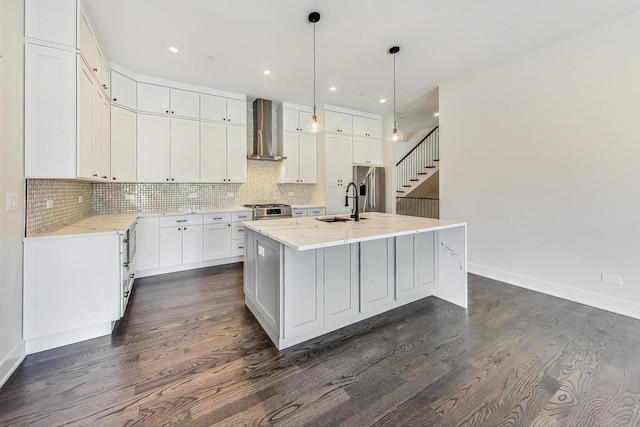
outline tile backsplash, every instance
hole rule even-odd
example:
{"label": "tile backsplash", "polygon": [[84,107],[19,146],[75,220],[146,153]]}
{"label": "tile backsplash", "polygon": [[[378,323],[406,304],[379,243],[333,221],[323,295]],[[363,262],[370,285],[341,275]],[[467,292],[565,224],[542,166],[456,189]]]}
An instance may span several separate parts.
{"label": "tile backsplash", "polygon": [[276,184],[279,162],[257,161],[249,160],[247,166],[247,182],[240,184],[162,183],[93,183],[92,211],[98,213],[130,211],[146,211],[170,209],[193,209],[237,206],[250,203],[270,203],[307,204],[311,202],[315,185],[301,184]]}
{"label": "tile backsplash", "polygon": [[[92,211],[92,184],[87,182],[73,181],[34,179],[27,179],[27,206],[26,235],[29,236],[44,231],[61,227],[90,215]],[[53,201],[53,206],[47,209],[47,200]],[[82,201],[78,202],[81,196]]]}

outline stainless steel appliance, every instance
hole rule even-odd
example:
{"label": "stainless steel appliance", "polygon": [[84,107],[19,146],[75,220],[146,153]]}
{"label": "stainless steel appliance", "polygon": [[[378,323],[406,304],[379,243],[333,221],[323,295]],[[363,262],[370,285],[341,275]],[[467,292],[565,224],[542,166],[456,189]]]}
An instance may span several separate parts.
{"label": "stainless steel appliance", "polygon": [[253,219],[256,220],[277,219],[284,218],[292,218],[291,206],[286,204],[248,204],[243,206],[245,207],[252,208],[254,212]]}
{"label": "stainless steel appliance", "polygon": [[354,182],[359,186],[359,213],[370,212],[384,212],[385,208],[385,172],[383,167],[356,166],[354,169]]}
{"label": "stainless steel appliance", "polygon": [[121,234],[121,294],[120,317],[124,316],[126,309],[132,290],[135,277],[136,265],[136,223],[134,222],[128,230]]}
{"label": "stainless steel appliance", "polygon": [[248,159],[256,160],[279,161],[286,159],[282,154],[273,138],[272,127],[272,101],[258,98],[253,103],[253,152],[248,157]]}

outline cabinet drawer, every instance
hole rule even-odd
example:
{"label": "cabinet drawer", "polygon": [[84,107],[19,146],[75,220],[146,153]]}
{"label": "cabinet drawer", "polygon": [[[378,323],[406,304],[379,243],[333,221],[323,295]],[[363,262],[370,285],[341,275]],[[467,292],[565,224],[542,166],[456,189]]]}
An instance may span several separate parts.
{"label": "cabinet drawer", "polygon": [[242,239],[244,242],[244,225],[241,224],[243,223],[234,223],[232,229],[232,239]]}
{"label": "cabinet drawer", "polygon": [[169,216],[160,218],[160,227],[165,227],[183,225],[200,225],[203,223],[201,215],[180,215],[178,216]]}
{"label": "cabinet drawer", "polygon": [[242,256],[244,255],[244,251],[245,243],[244,239],[238,239],[232,241],[232,256]]}
{"label": "cabinet drawer", "polygon": [[292,209],[292,217],[306,217],[307,215],[307,209],[301,208],[294,208],[296,209]]}
{"label": "cabinet drawer", "polygon": [[251,221],[253,218],[253,212],[247,211],[245,212],[233,212],[232,215],[232,222]]}
{"label": "cabinet drawer", "polygon": [[204,217],[204,224],[230,223],[232,218],[232,214],[230,213],[213,213],[209,214],[205,214]]}
{"label": "cabinet drawer", "polygon": [[308,211],[308,216],[321,216],[326,214],[326,209],[324,208],[310,208],[306,211]]}

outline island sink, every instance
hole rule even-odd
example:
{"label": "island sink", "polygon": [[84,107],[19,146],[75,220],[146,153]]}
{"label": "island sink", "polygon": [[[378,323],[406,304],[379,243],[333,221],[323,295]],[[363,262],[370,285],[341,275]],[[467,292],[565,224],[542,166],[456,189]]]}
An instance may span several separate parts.
{"label": "island sink", "polygon": [[[327,223],[343,222],[347,222],[354,221],[354,219],[352,218],[338,217],[317,217],[316,220],[319,221]],[[368,218],[366,218],[360,217],[360,220],[364,220]]]}

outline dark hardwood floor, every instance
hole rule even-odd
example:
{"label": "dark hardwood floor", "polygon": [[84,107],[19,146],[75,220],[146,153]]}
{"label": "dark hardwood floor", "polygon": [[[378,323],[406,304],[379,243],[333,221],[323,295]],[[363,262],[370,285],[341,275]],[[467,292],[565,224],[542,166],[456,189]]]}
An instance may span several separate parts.
{"label": "dark hardwood floor", "polygon": [[470,307],[466,310],[435,298],[429,298],[279,353],[243,304],[241,264],[213,268],[138,280],[127,314],[112,335],[29,356],[0,392],[0,426],[42,425],[115,426],[208,425],[375,426],[594,426],[599,427],[640,426],[640,321],[470,275],[469,280]]}

